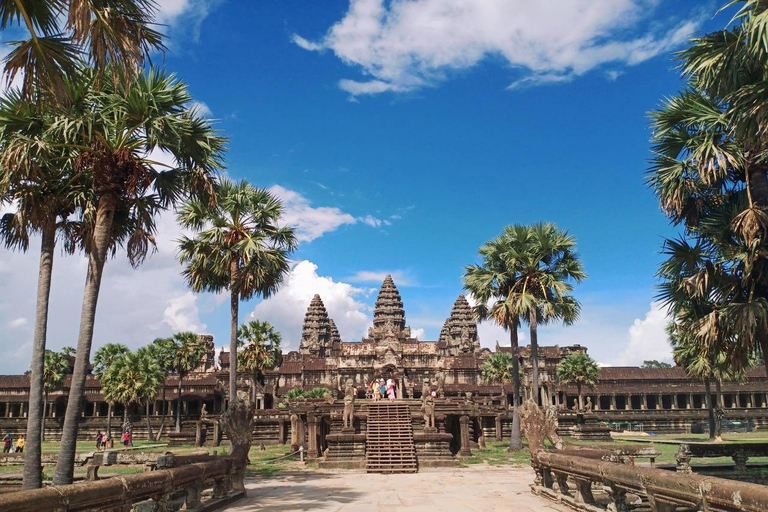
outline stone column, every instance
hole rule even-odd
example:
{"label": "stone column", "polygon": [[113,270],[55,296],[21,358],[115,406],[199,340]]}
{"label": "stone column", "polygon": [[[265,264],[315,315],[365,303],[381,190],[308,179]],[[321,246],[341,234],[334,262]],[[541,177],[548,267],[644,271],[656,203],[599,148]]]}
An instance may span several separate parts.
{"label": "stone column", "polygon": [[747,396],[747,408],[753,408],[753,393],[748,393]]}
{"label": "stone column", "polygon": [[693,393],[689,393],[687,396],[686,410],[687,409],[692,409],[693,407]]}
{"label": "stone column", "polygon": [[626,396],[625,394],[625,404],[624,409],[626,410],[630,410],[631,408],[632,396],[631,394],[627,394]]}
{"label": "stone column", "polygon": [[397,382],[396,391],[396,396],[399,400],[403,398],[403,379],[404,378],[400,377]]}
{"label": "stone column", "polygon": [[317,437],[317,432],[318,420],[317,416],[313,415],[307,415],[308,431],[308,456],[314,458],[319,456],[318,450]]}
{"label": "stone column", "polygon": [[663,402],[662,395],[658,393],[657,398],[656,409],[663,409]]}
{"label": "stone column", "polygon": [[459,452],[459,456],[467,456],[467,457],[472,455],[470,447],[469,430],[469,422],[470,418],[466,415],[462,415],[460,418],[460,440],[461,444]]}
{"label": "stone column", "polygon": [[304,446],[306,439],[306,424],[303,418],[299,415],[298,422],[298,433],[299,445]]}
{"label": "stone column", "polygon": [[495,434],[495,438],[498,442],[503,440],[503,436],[502,419],[500,414],[498,414],[495,418],[495,428],[496,432]]}
{"label": "stone column", "polygon": [[642,398],[641,403],[641,408],[642,410],[646,410],[648,407],[647,395],[644,392],[641,397]]}
{"label": "stone column", "polygon": [[299,432],[299,426],[300,420],[297,414],[291,414],[291,444],[290,451],[294,452],[298,450],[300,445]]}
{"label": "stone column", "polygon": [[595,411],[600,410],[600,403],[601,395],[597,395],[596,393],[593,405],[593,408]]}
{"label": "stone column", "polygon": [[735,408],[739,407],[740,403],[739,397],[739,393],[734,393],[732,396],[733,398],[731,406],[731,408]]}
{"label": "stone column", "polygon": [[616,410],[616,394],[615,393],[610,395],[610,410]]}
{"label": "stone column", "polygon": [[279,444],[285,444],[286,442],[286,426],[285,421],[283,418],[279,418],[278,423],[278,440]]}

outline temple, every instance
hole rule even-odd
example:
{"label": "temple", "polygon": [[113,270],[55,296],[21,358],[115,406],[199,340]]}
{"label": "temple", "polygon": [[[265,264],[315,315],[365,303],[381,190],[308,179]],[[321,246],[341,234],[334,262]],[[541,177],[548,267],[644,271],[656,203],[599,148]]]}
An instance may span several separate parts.
{"label": "temple", "polygon": [[[433,428],[413,419],[415,451],[435,463],[464,449],[465,453],[484,436],[500,437],[509,432],[511,387],[483,381],[481,370],[484,361],[494,352],[512,352],[510,347],[482,348],[469,302],[459,294],[435,342],[416,339],[407,325],[404,302],[391,276],[386,276],[375,302],[372,325],[361,341],[343,341],[319,294],[311,299],[304,318],[298,350],[285,353],[280,367],[266,373],[259,383],[245,375],[238,379],[238,391],[248,395],[257,403],[255,439],[265,442],[307,442],[315,456],[333,458],[341,453],[356,461],[365,450],[364,434],[369,418],[375,417],[376,406],[367,387],[374,378],[393,379],[397,384],[397,403],[402,403],[404,418],[421,418],[427,391],[436,393]],[[582,345],[539,347],[540,393],[537,402],[559,406],[561,433],[588,436],[589,424],[663,432],[689,432],[707,418],[704,383],[687,377],[682,368],[602,367],[596,387],[583,389],[589,404],[587,411],[576,411],[577,387],[558,382],[555,367],[565,355],[588,350]],[[208,354],[199,368],[184,378],[180,397],[177,390],[177,375],[167,376],[165,392],[149,405],[149,423],[155,430],[164,424],[163,437],[177,438],[179,443],[201,437],[200,419],[216,418],[228,405],[227,384],[230,356],[223,351],[216,362],[212,336],[200,335]],[[768,380],[763,367],[750,369],[744,382],[723,382],[718,399],[726,418],[764,427],[768,425]],[[0,376],[0,431],[13,434],[26,429],[28,382],[27,375]],[[80,435],[86,439],[105,429],[108,409],[96,377],[88,376]],[[46,435],[54,439],[60,435],[69,388],[68,379],[62,390],[49,393],[46,410]],[[129,406],[128,412],[137,440],[147,433],[144,404]],[[530,398],[530,346],[520,348],[518,355],[523,369],[523,395]],[[318,387],[329,390],[331,399],[288,399],[285,394],[297,389],[308,391]],[[341,425],[343,399],[358,412],[351,427]],[[174,417],[181,407],[182,432],[173,432]],[[119,425],[123,406],[115,404],[113,425]],[[216,443],[216,432],[206,432],[207,439]]]}

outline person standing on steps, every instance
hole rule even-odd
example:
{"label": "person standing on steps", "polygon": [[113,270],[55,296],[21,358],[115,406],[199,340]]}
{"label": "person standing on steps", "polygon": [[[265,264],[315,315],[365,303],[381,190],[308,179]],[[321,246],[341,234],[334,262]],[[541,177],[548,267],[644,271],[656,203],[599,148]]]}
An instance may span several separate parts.
{"label": "person standing on steps", "polygon": [[395,391],[395,384],[393,380],[392,379],[388,379],[386,384],[387,394],[388,399],[393,402],[396,396]]}

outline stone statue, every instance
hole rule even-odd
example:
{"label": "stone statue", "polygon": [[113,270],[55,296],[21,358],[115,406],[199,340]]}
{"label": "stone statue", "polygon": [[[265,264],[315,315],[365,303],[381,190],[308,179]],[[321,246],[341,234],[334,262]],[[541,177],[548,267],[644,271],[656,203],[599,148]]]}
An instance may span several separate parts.
{"label": "stone statue", "polygon": [[587,397],[585,407],[585,411],[588,412],[592,412],[593,408],[593,404],[591,398],[592,397]]}
{"label": "stone statue", "polygon": [[436,372],[435,376],[437,383],[437,396],[440,398],[444,398],[444,387],[446,375],[441,369]]}
{"label": "stone statue", "polygon": [[354,430],[354,404],[358,390],[355,388],[353,379],[347,379],[344,399],[343,422],[343,430],[351,429]]}
{"label": "stone statue", "polygon": [[533,400],[528,399],[521,405],[519,409],[521,421],[521,429],[528,442],[528,447],[532,455],[544,449],[544,440],[548,438],[557,449],[562,449],[563,445],[562,441],[557,432],[558,423],[557,414],[557,409],[553,406],[539,407]]}
{"label": "stone statue", "polygon": [[724,410],[720,407],[716,407],[714,411],[715,419],[715,438],[718,440],[722,440],[722,423],[725,416]]}
{"label": "stone statue", "polygon": [[200,419],[203,420],[207,419],[208,418],[208,414],[207,407],[205,403],[203,403],[200,414]]}
{"label": "stone statue", "polygon": [[423,402],[422,406],[423,414],[425,425],[425,431],[431,430],[432,431],[436,431],[435,420],[435,402],[434,398],[430,392]]}
{"label": "stone statue", "polygon": [[431,387],[429,379],[424,379],[423,382],[421,393],[421,397],[422,403],[431,395]]}

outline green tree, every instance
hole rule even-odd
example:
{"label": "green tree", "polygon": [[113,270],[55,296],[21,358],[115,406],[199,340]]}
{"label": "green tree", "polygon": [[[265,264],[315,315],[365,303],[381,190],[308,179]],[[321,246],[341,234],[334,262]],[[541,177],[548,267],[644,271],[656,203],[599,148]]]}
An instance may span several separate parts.
{"label": "green tree", "polygon": [[[177,346],[173,338],[156,338],[151,345],[154,349],[154,353],[158,363],[163,370],[166,376],[174,370],[175,357]],[[162,387],[162,421],[155,440],[159,441],[162,434],[167,416],[167,406],[166,393],[167,387],[165,378],[163,378]]]}
{"label": "green tree", "polygon": [[145,406],[145,416],[147,428],[147,439],[151,440],[153,436],[151,423],[150,406],[156,399],[161,388],[165,387],[165,379],[167,375],[167,370],[161,363],[161,359],[162,355],[157,345],[151,344],[137,350],[136,354],[141,362],[140,366],[141,378],[136,384],[138,392],[138,402],[143,402]]}
{"label": "green tree", "polygon": [[520,404],[520,382],[518,330],[520,323],[519,314],[512,306],[510,300],[517,277],[516,262],[512,250],[516,231],[506,230],[503,233],[480,247],[479,252],[483,263],[465,266],[463,285],[471,295],[476,304],[472,309],[478,321],[490,320],[509,332],[512,353],[513,399],[513,421],[510,442],[510,450],[522,450],[522,441],[518,408]]}
{"label": "green tree", "polygon": [[5,58],[4,74],[9,84],[19,73],[23,76],[22,90],[26,98],[51,99],[58,103],[66,103],[68,98],[66,85],[67,77],[75,73],[81,59],[85,59],[97,69],[100,75],[108,70],[115,81],[121,74],[129,78],[136,74],[152,51],[163,50],[161,34],[152,28],[156,6],[153,0],[112,0],[100,2],[81,0],[17,0],[0,3],[0,31],[19,27],[27,30],[29,38],[8,43],[14,47]]}
{"label": "green tree", "polygon": [[67,346],[66,346],[61,349],[61,353],[67,356],[74,357],[76,353],[76,351],[73,347]]}
{"label": "green tree", "polygon": [[[114,253],[118,246],[124,246],[131,263],[135,266],[140,264],[154,245],[155,217],[189,196],[200,198],[202,203],[214,200],[214,179],[220,164],[224,141],[215,132],[208,121],[189,105],[192,99],[185,84],[161,71],[152,69],[137,76],[126,89],[110,81],[98,81],[92,72],[85,70],[79,78],[82,82],[76,115],[61,115],[52,126],[53,137],[79,148],[78,168],[89,177],[90,193],[97,208],[85,212],[83,245],[89,257],[72,383],[53,483],[60,485],[72,483],[77,432],[92,341],[96,309],[104,265],[109,252]],[[161,151],[171,156],[174,163],[169,169],[158,171],[158,164],[147,157],[153,152]]]}
{"label": "green tree", "polygon": [[280,365],[282,360],[281,336],[269,322],[254,320],[240,326],[238,330],[238,343],[240,347],[237,357],[238,370],[250,372],[252,377],[251,401],[255,403],[255,393],[257,382],[263,384],[263,372],[274,369]]}
{"label": "green tree", "polygon": [[[114,363],[118,359],[124,356],[130,352],[127,346],[117,343],[108,343],[97,350],[94,355],[93,366],[93,373],[104,387],[105,373]],[[108,404],[107,421],[107,426],[106,433],[108,437],[112,437],[111,423],[115,401],[107,398],[107,392],[104,395]]]}
{"label": "green tree", "polygon": [[176,419],[176,433],[181,432],[182,381],[188,374],[198,368],[206,354],[206,347],[201,341],[197,334],[190,332],[182,332],[174,334],[173,338],[176,345],[175,354],[173,365],[178,377],[178,385]]}
{"label": "green tree", "polygon": [[514,364],[514,357],[508,353],[496,352],[486,359],[481,366],[481,377],[486,384],[492,384],[496,383],[500,385],[502,394],[506,399],[506,388],[508,384],[513,383],[515,367],[520,371],[519,366]]}
{"label": "green tree", "polygon": [[[47,414],[49,400],[49,393],[62,390],[65,378],[69,373],[70,368],[68,362],[62,354],[47,350],[46,349],[44,357],[44,368],[43,372],[44,394],[42,413],[42,423],[40,431],[40,441],[44,441],[45,431],[45,418]],[[28,442],[32,440],[28,438]]]}
{"label": "green tree", "polygon": [[582,353],[572,353],[563,358],[557,365],[556,372],[558,378],[562,384],[576,383],[578,396],[579,409],[583,409],[584,405],[583,401],[582,386],[586,385],[593,388],[598,382],[599,378],[599,368],[596,362],[586,354]]}
{"label": "green tree", "polygon": [[641,366],[643,368],[670,368],[673,366],[668,363],[656,360],[644,360]]}
{"label": "green tree", "polygon": [[31,235],[40,234],[41,244],[30,380],[29,411],[27,419],[27,444],[25,450],[23,489],[38,488],[42,486],[41,465],[41,443],[44,417],[44,384],[43,373],[47,336],[47,323],[54,254],[58,239],[64,242],[59,244],[64,253],[72,253],[75,247],[71,215],[84,204],[83,189],[73,178],[73,169],[70,161],[65,158],[72,150],[53,146],[46,134],[54,117],[50,111],[41,111],[33,100],[24,99],[17,90],[11,90],[0,99],[0,162],[18,163],[13,172],[8,165],[3,166],[5,170],[0,176],[0,204],[9,204],[15,210],[0,217],[0,239],[8,249],[27,251]]}
{"label": "green tree", "polygon": [[230,295],[230,360],[229,393],[231,401],[237,397],[236,373],[237,369],[237,340],[239,301],[250,299],[255,295],[265,298],[277,291],[289,269],[289,255],[297,244],[293,228],[281,227],[282,203],[266,190],[257,188],[245,181],[235,182],[224,179],[217,191],[217,202],[213,205],[194,199],[187,203],[179,212],[179,221],[182,226],[196,232],[194,239],[184,236],[180,241],[180,260],[185,266],[183,274],[194,291],[208,291],[216,293],[226,289]]}

